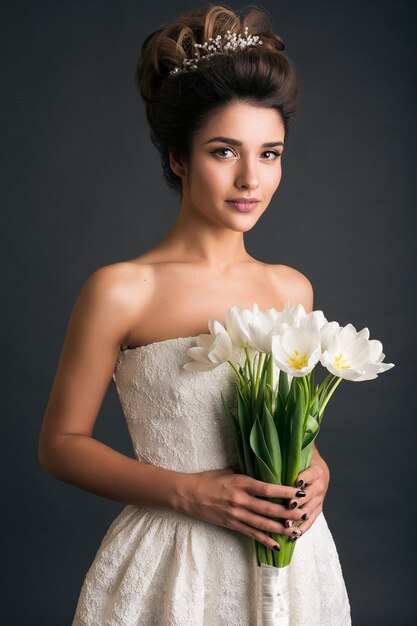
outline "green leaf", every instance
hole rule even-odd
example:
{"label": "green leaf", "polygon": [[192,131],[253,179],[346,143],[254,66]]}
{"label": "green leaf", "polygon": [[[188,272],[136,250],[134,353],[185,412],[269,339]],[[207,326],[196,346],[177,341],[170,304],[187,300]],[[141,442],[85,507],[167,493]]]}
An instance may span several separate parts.
{"label": "green leaf", "polygon": [[251,431],[250,438],[250,445],[255,455],[260,475],[261,480],[275,484],[279,484],[279,478],[273,470],[272,463],[261,426],[258,418],[256,418]]}
{"label": "green leaf", "polygon": [[279,482],[281,483],[282,462],[280,444],[277,432],[273,418],[267,406],[264,405],[263,421],[262,425],[266,444],[270,455],[274,472],[279,478]]}
{"label": "green leaf", "polygon": [[274,391],[272,387],[268,382],[265,386],[265,393],[264,402],[268,407],[269,410],[271,414],[272,415],[274,411],[274,406],[275,396]]}
{"label": "green leaf", "polygon": [[262,407],[264,402],[265,389],[266,381],[266,372],[264,371],[260,379],[258,393],[257,397],[253,399],[254,401],[253,403],[255,411],[255,415],[260,416],[262,411]]}
{"label": "green leaf", "polygon": [[307,418],[307,425],[303,439],[302,447],[303,449],[311,443],[313,442],[317,435],[319,430],[319,424],[316,417],[309,414]]}
{"label": "green leaf", "polygon": [[301,472],[308,468],[310,466],[313,452],[313,446],[311,445],[306,446],[301,452],[300,459],[299,472]]}
{"label": "green leaf", "polygon": [[294,386],[295,404],[291,421],[291,431],[289,443],[289,448],[287,470],[286,480],[288,485],[293,486],[298,475],[303,436],[303,430],[306,408],[305,393],[304,388],[301,382],[298,381]]}
{"label": "green leaf", "polygon": [[274,422],[276,427],[279,439],[282,445],[284,438],[285,411],[285,403],[280,393],[276,391],[276,402],[275,409],[273,415]]}
{"label": "green leaf", "polygon": [[237,419],[232,412],[227,404],[223,394],[221,391],[221,397],[224,409],[229,421],[231,425],[238,454],[240,468],[241,472],[246,474],[246,468],[244,452],[244,447],[242,437],[242,433]]}
{"label": "green leaf", "polygon": [[318,414],[319,406],[319,401],[317,396],[316,396],[314,401],[310,408],[310,414],[314,416]]}
{"label": "green leaf", "polygon": [[237,387],[237,410],[239,426],[241,430],[244,459],[246,472],[249,476],[254,477],[254,471],[251,448],[250,446],[249,439],[252,427],[252,422],[251,415],[241,393],[239,387]]}
{"label": "green leaf", "polygon": [[[250,384],[246,384],[242,387],[237,381],[237,391],[238,401],[239,403],[239,399],[243,404],[248,415],[250,416]],[[251,424],[251,420],[249,420],[250,422]]]}
{"label": "green leaf", "polygon": [[285,371],[280,370],[279,375],[279,380],[278,384],[279,392],[281,396],[284,400],[285,401],[287,397],[289,392],[288,377]]}
{"label": "green leaf", "polygon": [[306,374],[305,376],[307,383],[308,388],[309,390],[310,396],[311,398],[314,392],[314,368],[313,368],[310,373]]}

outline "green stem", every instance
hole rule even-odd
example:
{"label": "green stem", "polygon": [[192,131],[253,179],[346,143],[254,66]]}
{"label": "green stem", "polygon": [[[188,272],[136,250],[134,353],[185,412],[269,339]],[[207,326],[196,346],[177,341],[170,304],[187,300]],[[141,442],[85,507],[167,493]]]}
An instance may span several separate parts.
{"label": "green stem", "polygon": [[[257,353],[258,357],[258,363],[256,377],[256,397],[258,394],[259,388],[261,377],[262,379],[262,374],[264,359],[264,353],[259,352]],[[256,356],[255,354],[255,358],[256,360]]]}
{"label": "green stem", "polygon": [[229,359],[228,362],[231,366],[237,375],[239,380],[242,383],[240,384],[244,384],[244,380],[239,370],[238,369],[236,364]]}
{"label": "green stem", "polygon": [[331,381],[334,375],[330,374],[329,374],[322,383],[318,386],[316,391],[312,397],[310,406],[314,404],[314,402],[319,395],[320,395],[323,390]]}
{"label": "green stem", "polygon": [[249,349],[247,346],[244,348],[246,356],[246,360],[248,368],[250,378],[252,386],[253,388],[254,382],[253,371],[249,353]]}
{"label": "green stem", "polygon": [[310,388],[309,383],[307,379],[309,375],[301,377],[302,383],[303,384],[306,395],[306,407],[307,411],[306,412],[308,415],[308,410],[310,406]]}
{"label": "green stem", "polygon": [[342,377],[339,377],[332,387],[322,405],[318,415],[320,419],[322,415],[326,406],[334,392],[337,387],[343,379]]}

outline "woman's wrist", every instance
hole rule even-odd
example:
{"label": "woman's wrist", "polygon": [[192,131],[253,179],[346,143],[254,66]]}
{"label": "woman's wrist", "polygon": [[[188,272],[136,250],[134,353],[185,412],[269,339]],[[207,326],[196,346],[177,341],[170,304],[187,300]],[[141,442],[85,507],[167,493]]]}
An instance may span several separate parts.
{"label": "woman's wrist", "polygon": [[194,494],[196,485],[194,473],[177,472],[173,477],[173,483],[171,491],[170,506],[174,511],[181,513],[189,514],[191,509],[191,504],[195,499]]}
{"label": "woman's wrist", "polygon": [[320,454],[317,448],[313,445],[313,454],[312,458],[311,465],[315,464],[321,468],[323,472],[325,484],[325,490],[327,491],[330,479],[330,471],[328,465]]}

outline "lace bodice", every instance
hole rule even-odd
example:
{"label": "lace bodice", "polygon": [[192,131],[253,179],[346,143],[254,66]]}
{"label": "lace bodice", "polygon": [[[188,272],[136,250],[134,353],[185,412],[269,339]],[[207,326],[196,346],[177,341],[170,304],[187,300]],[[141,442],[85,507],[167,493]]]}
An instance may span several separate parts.
{"label": "lace bodice", "polygon": [[229,364],[225,363],[210,371],[200,372],[189,372],[182,367],[190,358],[187,354],[187,349],[195,344],[195,337],[184,337],[157,342],[136,348],[123,350],[119,353],[113,377],[126,418],[136,457],[139,460],[176,471],[195,472],[232,466],[238,462],[231,430],[225,416],[220,394],[222,391],[229,404],[233,404],[235,392],[234,380],[236,376]]}

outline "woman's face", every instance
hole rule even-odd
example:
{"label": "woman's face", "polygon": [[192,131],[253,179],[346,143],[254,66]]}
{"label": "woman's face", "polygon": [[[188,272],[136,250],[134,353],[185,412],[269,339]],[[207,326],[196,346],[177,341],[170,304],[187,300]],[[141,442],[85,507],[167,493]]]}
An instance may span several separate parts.
{"label": "woman's face", "polygon": [[[194,135],[189,163],[185,167],[185,176],[182,176],[183,186],[182,202],[184,209],[189,210],[203,219],[235,231],[245,232],[251,229],[266,209],[281,180],[281,156],[283,149],[285,130],[280,114],[275,110],[241,102],[235,102],[226,105],[212,115],[203,128]],[[253,202],[247,203],[236,201],[242,199],[257,199]]]}

